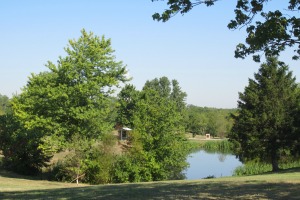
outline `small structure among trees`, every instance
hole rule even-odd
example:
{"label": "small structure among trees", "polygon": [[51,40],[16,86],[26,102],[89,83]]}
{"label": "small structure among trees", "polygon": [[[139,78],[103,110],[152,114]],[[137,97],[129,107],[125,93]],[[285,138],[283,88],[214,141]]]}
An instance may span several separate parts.
{"label": "small structure among trees", "polygon": [[119,130],[119,136],[120,140],[126,140],[128,138],[130,131],[131,131],[133,130],[127,127],[121,127]]}

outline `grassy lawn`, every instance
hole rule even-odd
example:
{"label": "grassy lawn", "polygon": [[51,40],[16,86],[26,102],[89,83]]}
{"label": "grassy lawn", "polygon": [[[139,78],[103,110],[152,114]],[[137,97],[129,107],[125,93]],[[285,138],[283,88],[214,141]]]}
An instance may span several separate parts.
{"label": "grassy lawn", "polygon": [[293,168],[295,169],[285,170],[280,173],[255,176],[235,177],[225,177],[217,179],[209,179],[193,181],[171,181],[133,184],[118,184],[93,186],[87,185],[79,185],[67,183],[63,183],[34,180],[27,177],[21,177],[4,171],[0,171],[0,199],[145,199],[233,199],[300,199],[300,168]]}

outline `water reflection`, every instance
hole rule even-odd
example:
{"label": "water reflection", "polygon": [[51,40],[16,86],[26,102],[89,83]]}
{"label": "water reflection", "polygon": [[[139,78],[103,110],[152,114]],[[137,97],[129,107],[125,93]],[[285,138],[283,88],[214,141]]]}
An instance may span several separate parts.
{"label": "water reflection", "polygon": [[222,153],[218,155],[218,158],[220,162],[224,162],[226,158],[226,154],[222,154]]}
{"label": "water reflection", "polygon": [[203,150],[199,150],[199,151],[191,153],[187,159],[187,161],[190,165],[190,167],[189,168],[185,170],[186,178],[187,180],[191,180],[205,178],[209,176],[219,177],[226,176],[232,176],[233,170],[237,167],[242,165],[242,164],[234,155],[227,153],[225,153],[207,152]]}

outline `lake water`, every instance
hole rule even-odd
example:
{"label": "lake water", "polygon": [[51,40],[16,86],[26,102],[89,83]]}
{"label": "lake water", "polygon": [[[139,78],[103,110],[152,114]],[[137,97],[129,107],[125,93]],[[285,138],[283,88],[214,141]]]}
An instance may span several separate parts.
{"label": "lake water", "polygon": [[217,153],[209,153],[203,150],[199,150],[199,151],[193,153],[188,156],[187,161],[190,165],[185,171],[187,181],[188,180],[192,180],[204,178],[210,176],[219,177],[228,176],[232,176],[233,172],[235,168],[242,165],[242,164],[234,155]]}

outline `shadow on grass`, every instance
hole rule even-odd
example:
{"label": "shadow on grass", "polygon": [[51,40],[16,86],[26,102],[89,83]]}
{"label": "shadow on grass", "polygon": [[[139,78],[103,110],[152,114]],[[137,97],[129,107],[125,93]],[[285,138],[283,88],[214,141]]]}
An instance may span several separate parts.
{"label": "shadow on grass", "polygon": [[300,172],[300,167],[293,167],[295,168],[284,169],[279,171],[278,173],[289,173]]}
{"label": "shadow on grass", "polygon": [[0,199],[110,199],[114,200],[121,199],[182,199],[300,199],[300,188],[299,184],[287,183],[280,183],[250,182],[217,182],[205,181],[203,182],[166,183],[163,182],[140,184],[107,185],[59,189],[39,190],[12,192],[2,192],[0,195]]}
{"label": "shadow on grass", "polygon": [[0,175],[1,177],[12,178],[20,179],[35,180],[42,180],[41,176],[30,176],[22,175],[6,170],[0,167]]}
{"label": "shadow on grass", "polygon": [[[272,182],[267,182],[261,179],[254,180],[235,181],[213,180],[174,182],[162,182],[135,184],[125,184],[105,185],[81,187],[80,186],[71,188],[46,189],[23,191],[13,191],[12,187],[10,191],[0,192],[0,199],[110,199],[114,200],[121,199],[144,199],[142,200],[151,199],[300,199],[300,186],[298,181]],[[23,176],[0,169],[0,176],[19,179],[38,180],[35,177]],[[283,174],[286,173],[295,173],[300,172],[300,167],[283,170],[277,173]]]}
{"label": "shadow on grass", "polygon": [[51,174],[48,172],[41,172],[35,175],[24,175],[16,173],[12,171],[10,171],[6,169],[1,166],[0,167],[0,177],[11,178],[18,179],[35,180],[47,180],[52,181],[50,177],[51,177]]}
{"label": "shadow on grass", "polygon": [[275,172],[269,171],[271,172],[265,172],[258,175],[261,175],[273,174],[277,174],[292,173],[296,173],[298,172],[299,174],[300,170],[300,167],[293,167],[295,168],[281,169],[279,171]]}

